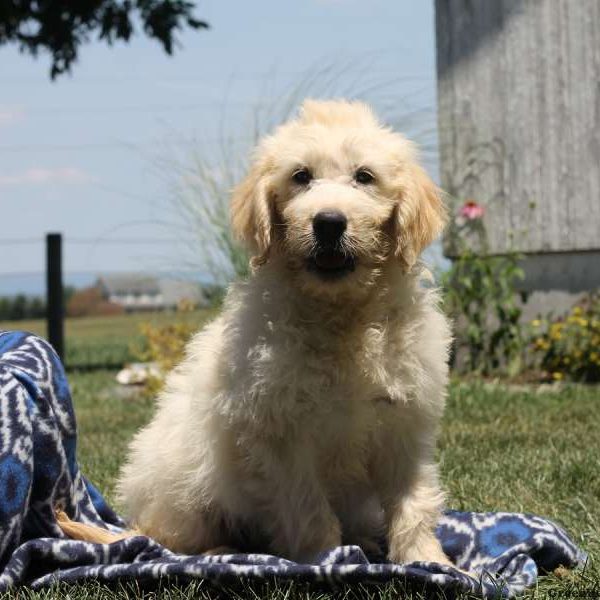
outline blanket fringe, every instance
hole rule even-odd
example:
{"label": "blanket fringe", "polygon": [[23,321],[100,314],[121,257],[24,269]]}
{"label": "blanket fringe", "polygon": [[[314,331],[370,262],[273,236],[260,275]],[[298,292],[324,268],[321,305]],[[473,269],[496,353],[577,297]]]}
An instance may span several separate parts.
{"label": "blanket fringe", "polygon": [[55,512],[57,523],[65,535],[71,539],[96,543],[107,544],[123,540],[140,534],[140,532],[133,530],[126,530],[119,533],[115,533],[103,528],[78,522],[71,520],[64,511],[57,509]]}

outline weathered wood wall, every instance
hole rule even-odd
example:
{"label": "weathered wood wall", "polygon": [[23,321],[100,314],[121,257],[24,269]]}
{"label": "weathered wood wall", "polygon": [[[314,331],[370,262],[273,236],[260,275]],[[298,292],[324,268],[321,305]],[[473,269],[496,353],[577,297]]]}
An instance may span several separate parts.
{"label": "weathered wood wall", "polygon": [[600,0],[436,0],[436,12],[439,130],[442,186],[458,200],[473,199],[487,205],[486,225],[492,252],[502,252],[512,247],[528,253],[600,251]]}

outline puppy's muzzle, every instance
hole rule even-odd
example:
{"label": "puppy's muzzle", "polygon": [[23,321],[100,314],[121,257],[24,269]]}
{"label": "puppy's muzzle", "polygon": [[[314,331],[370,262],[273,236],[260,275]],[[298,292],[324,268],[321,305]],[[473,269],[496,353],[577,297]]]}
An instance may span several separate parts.
{"label": "puppy's muzzle", "polygon": [[344,276],[355,269],[355,258],[344,250],[343,237],[347,227],[347,217],[339,211],[320,211],[313,219],[313,232],[315,240],[315,250],[308,260],[308,268],[324,279],[334,279]]}

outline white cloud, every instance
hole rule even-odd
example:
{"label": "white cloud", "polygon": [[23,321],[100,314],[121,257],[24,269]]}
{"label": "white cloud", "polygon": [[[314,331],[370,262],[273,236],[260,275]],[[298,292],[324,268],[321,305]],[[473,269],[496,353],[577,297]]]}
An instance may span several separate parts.
{"label": "white cloud", "polygon": [[22,120],[24,118],[25,112],[23,108],[18,106],[10,106],[0,105],[0,127],[7,125],[9,125]]}
{"label": "white cloud", "polygon": [[28,169],[20,173],[6,175],[0,174],[0,186],[36,185],[40,185],[52,183],[56,184],[75,185],[89,183],[94,179],[86,172],[74,167],[46,168],[38,167]]}

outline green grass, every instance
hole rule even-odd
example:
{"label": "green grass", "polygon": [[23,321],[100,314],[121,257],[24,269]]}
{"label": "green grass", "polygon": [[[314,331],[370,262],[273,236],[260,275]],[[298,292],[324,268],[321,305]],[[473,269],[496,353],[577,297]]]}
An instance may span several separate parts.
{"label": "green grass", "polygon": [[[468,510],[527,511],[552,518],[564,526],[574,539],[595,558],[600,551],[600,389],[596,387],[570,386],[559,392],[512,391],[505,387],[482,384],[455,384],[451,389],[441,440],[440,451],[443,479],[449,495],[448,506]],[[142,396],[125,397],[116,389],[113,372],[73,373],[71,379],[79,425],[79,457],[84,473],[101,488],[110,501],[114,498],[114,481],[131,435],[152,413],[152,401]],[[541,577],[538,587],[526,593],[526,598],[600,598],[600,568],[592,560],[585,571]],[[111,589],[95,583],[80,586],[61,587],[38,593],[22,590],[12,592],[8,598],[69,598],[75,600],[91,598],[134,598],[143,594],[133,585]],[[271,587],[228,590],[222,597],[323,600],[334,598],[333,594],[311,590],[298,586]],[[181,586],[161,584],[158,589],[144,592],[148,598],[215,598],[205,583],[197,583]],[[400,583],[377,589],[354,588],[337,596],[343,598],[422,598],[418,590],[408,594]]]}
{"label": "green grass", "polygon": [[[143,337],[141,333],[141,325],[148,324],[158,326],[176,322],[188,322],[200,325],[213,312],[210,308],[187,312],[157,312],[135,313],[106,317],[91,317],[69,318],[65,320],[65,362],[68,369],[97,368],[117,368],[128,362],[137,360],[139,351],[143,346]],[[32,332],[43,337],[47,336],[45,320],[0,321],[0,330],[18,329]]]}

